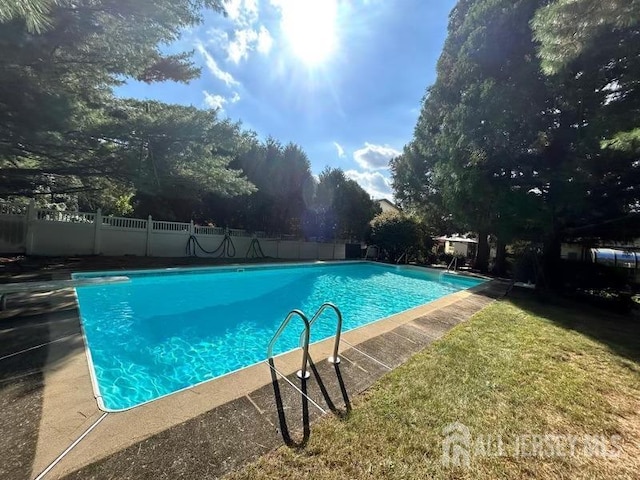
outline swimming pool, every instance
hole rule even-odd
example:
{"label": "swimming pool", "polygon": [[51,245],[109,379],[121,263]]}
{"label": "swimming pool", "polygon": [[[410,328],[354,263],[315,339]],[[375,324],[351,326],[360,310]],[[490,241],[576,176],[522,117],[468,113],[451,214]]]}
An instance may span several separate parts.
{"label": "swimming pool", "polygon": [[[376,264],[369,262],[343,262],[339,264],[312,263],[307,264],[265,265],[164,270],[75,273],[73,279],[111,275],[128,276],[132,282],[76,288],[80,314],[98,402],[101,408],[108,411],[125,410],[264,360],[268,343],[288,312],[297,307],[311,317],[326,300],[335,303],[343,313],[343,331],[347,331],[483,282],[479,279],[446,274],[433,270]],[[315,342],[334,335],[336,326],[335,313],[327,309],[313,326],[310,341]],[[292,321],[276,344],[274,352],[278,354],[297,348],[302,325]]]}

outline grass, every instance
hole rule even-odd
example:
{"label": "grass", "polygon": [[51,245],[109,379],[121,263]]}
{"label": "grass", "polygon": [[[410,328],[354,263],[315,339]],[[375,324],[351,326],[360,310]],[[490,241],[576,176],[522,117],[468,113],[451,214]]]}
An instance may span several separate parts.
{"label": "grass", "polygon": [[[311,437],[305,448],[295,450],[283,447],[227,477],[231,479],[315,479],[446,478],[465,479],[524,478],[637,478],[640,465],[640,321],[560,303],[544,304],[526,298],[495,303],[389,374],[356,400],[353,410],[346,418],[327,417],[312,426]],[[456,421],[466,424],[474,435],[500,435],[503,441],[503,457],[472,457],[470,468],[442,466],[442,427]],[[572,456],[548,454],[525,457],[514,455],[516,437],[526,434],[577,435],[576,454]],[[584,435],[601,435],[608,450],[618,452],[616,457],[588,456],[582,453]]]}

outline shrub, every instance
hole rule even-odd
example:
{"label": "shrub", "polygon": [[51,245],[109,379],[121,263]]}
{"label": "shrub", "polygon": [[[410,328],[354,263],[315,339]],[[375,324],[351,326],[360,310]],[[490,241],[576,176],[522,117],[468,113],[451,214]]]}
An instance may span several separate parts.
{"label": "shrub", "polygon": [[386,255],[388,260],[392,262],[396,261],[405,251],[408,254],[419,254],[429,247],[430,239],[425,233],[423,226],[413,218],[400,214],[392,212],[386,212],[376,216],[371,223],[371,232],[370,236],[373,243],[379,247]]}

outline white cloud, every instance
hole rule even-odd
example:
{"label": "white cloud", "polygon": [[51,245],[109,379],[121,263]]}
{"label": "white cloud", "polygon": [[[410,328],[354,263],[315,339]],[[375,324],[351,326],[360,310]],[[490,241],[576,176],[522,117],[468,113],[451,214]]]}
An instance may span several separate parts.
{"label": "white cloud", "polygon": [[252,28],[244,28],[235,31],[233,41],[225,43],[228,59],[236,64],[248,58],[249,53],[256,50],[263,54],[268,54],[273,44],[273,39],[270,33],[264,26],[260,26],[258,31]]}
{"label": "white cloud", "polygon": [[249,27],[248,29],[236,30],[234,36],[234,40],[228,44],[227,52],[228,54],[228,59],[237,64],[242,60],[248,58],[248,54],[254,47],[258,39],[258,33]]}
{"label": "white cloud", "polygon": [[258,37],[257,50],[261,53],[268,54],[272,47],[273,43],[273,39],[268,29],[261,25]]}
{"label": "white cloud", "polygon": [[234,20],[238,19],[240,15],[240,11],[242,4],[242,0],[226,0],[224,3],[224,8],[229,18]]}
{"label": "white cloud", "polygon": [[228,21],[225,26],[208,29],[205,44],[217,53],[226,52],[226,57],[225,61],[237,64],[248,59],[252,52],[257,51],[265,55],[270,52],[274,41],[268,29],[259,23],[259,5],[258,0],[224,0],[223,5],[227,14]]}
{"label": "white cloud", "polygon": [[220,68],[215,60],[211,55],[201,43],[196,43],[196,48],[201,54],[205,60],[206,65],[211,74],[215,77],[222,81],[228,86],[238,86],[239,82],[228,72],[225,71]]}
{"label": "white cloud", "polygon": [[375,199],[386,198],[392,198],[391,180],[379,172],[363,172],[355,170],[347,170],[345,173],[346,176],[354,180]]}
{"label": "white cloud", "polygon": [[228,17],[236,23],[245,25],[249,25],[258,19],[258,0],[225,0],[223,4]]}
{"label": "white cloud", "polygon": [[205,105],[209,108],[217,109],[224,112],[224,105],[228,103],[237,103],[240,99],[240,95],[236,92],[229,98],[217,94],[213,94],[203,89],[204,98],[205,97],[204,101]]}
{"label": "white cloud", "polygon": [[401,152],[392,148],[387,145],[376,145],[365,142],[365,146],[362,148],[354,152],[354,159],[361,167],[367,170],[378,170],[387,169],[389,166],[389,161],[393,158],[401,154]]}
{"label": "white cloud", "polygon": [[258,0],[244,0],[244,6],[245,14],[251,18],[252,20],[256,20],[258,17]]}
{"label": "white cloud", "polygon": [[333,142],[333,144],[335,147],[337,151],[338,157],[342,158],[345,156],[345,152],[343,147],[337,142]]}
{"label": "white cloud", "polygon": [[222,110],[224,104],[228,101],[223,95],[212,94],[205,90],[202,91],[205,97],[205,105],[209,108],[219,109]]}
{"label": "white cloud", "polygon": [[226,48],[229,43],[229,37],[228,33],[220,28],[212,28],[206,31],[207,38],[206,45],[210,45],[216,48]]}

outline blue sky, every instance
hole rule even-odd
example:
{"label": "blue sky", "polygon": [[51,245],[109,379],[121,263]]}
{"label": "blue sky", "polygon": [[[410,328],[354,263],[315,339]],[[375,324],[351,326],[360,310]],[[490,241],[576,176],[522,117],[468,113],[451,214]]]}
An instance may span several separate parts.
{"label": "blue sky", "polygon": [[118,95],[220,109],[220,116],[242,121],[245,128],[256,131],[261,139],[271,135],[284,143],[295,142],[308,153],[313,173],[317,174],[326,166],[339,167],[356,180],[375,198],[392,198],[389,177],[388,162],[410,140],[425,90],[435,79],[435,68],[446,34],[448,15],[456,0],[253,0],[226,0],[227,17],[206,11],[204,23],[183,33],[179,41],[168,47],[169,51],[194,50],[194,62],[203,68],[201,77],[187,84],[166,83],[149,85],[132,81],[117,90]]}

